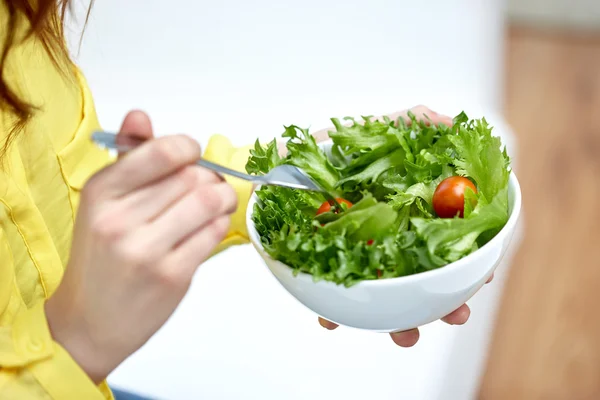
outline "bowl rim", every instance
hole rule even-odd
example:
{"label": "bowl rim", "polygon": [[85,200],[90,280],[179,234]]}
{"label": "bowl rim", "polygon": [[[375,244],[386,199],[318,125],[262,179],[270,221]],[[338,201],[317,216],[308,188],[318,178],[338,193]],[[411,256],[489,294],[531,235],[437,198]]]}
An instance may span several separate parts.
{"label": "bowl rim", "polygon": [[[518,221],[521,212],[522,202],[522,196],[520,184],[514,172],[512,170],[509,175],[508,190],[513,193],[512,209],[508,220],[504,226],[488,243],[466,256],[458,260],[441,267],[423,272],[409,275],[391,278],[372,280],[363,280],[348,288],[334,282],[322,280],[315,282],[312,275],[304,272],[300,272],[295,275],[295,278],[302,280],[308,279],[315,284],[327,285],[331,285],[348,289],[377,286],[392,286],[401,283],[407,283],[435,277],[440,277],[446,274],[450,274],[455,270],[459,269],[473,261],[490,248],[501,246],[499,243],[514,230]],[[254,205],[257,201],[256,191],[260,189],[258,185],[252,192],[246,210],[246,225],[250,242],[253,244],[263,258],[267,258],[278,265],[287,269],[290,273],[294,273],[293,269],[288,265],[278,260],[272,258],[265,250],[262,244],[253,222],[252,216]],[[320,145],[326,145],[329,143],[325,142]],[[509,207],[511,200],[509,194]]]}

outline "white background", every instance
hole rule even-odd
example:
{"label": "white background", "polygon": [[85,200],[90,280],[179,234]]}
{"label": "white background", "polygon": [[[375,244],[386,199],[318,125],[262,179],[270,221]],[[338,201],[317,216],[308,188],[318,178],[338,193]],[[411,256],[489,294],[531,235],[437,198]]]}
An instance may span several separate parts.
{"label": "white background", "polygon": [[[223,133],[240,145],[280,135],[283,125],[293,123],[314,128],[327,127],[329,117],[391,112],[422,103],[452,116],[464,109],[474,117],[485,115],[496,125],[514,154],[511,135],[500,119],[503,17],[501,0],[386,0],[223,1],[162,0],[98,0],[77,59],[94,91],[98,112],[105,129],[116,130],[128,109],[141,108],[151,113],[158,134],[187,132],[203,142],[213,133]],[[413,349],[396,348],[387,336],[344,329],[328,333],[317,324],[316,318],[282,290],[251,248],[246,246],[229,250],[201,267],[185,301],[164,328],[139,352],[128,360],[110,378],[111,384],[166,399],[423,399],[473,399],[506,266],[502,266],[499,280],[483,289],[472,302],[473,314],[467,327],[450,327],[436,322],[423,329],[420,343]],[[71,39],[76,45],[77,30],[71,31]]]}

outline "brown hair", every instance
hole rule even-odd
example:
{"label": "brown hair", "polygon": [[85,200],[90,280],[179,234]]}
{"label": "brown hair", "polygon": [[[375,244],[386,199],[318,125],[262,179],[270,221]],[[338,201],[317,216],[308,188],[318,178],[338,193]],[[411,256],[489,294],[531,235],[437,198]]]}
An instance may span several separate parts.
{"label": "brown hair", "polygon": [[[70,0],[0,0],[5,3],[8,13],[4,43],[0,43],[0,108],[5,110],[14,115],[15,122],[0,148],[0,161],[4,157],[10,145],[22,130],[36,110],[35,106],[20,98],[11,88],[4,75],[7,58],[12,48],[18,44],[16,36],[18,20],[25,17],[30,25],[27,34],[23,40],[28,40],[35,36],[43,45],[57,68],[64,74],[69,74],[65,61],[70,60],[63,32],[63,22],[70,5]],[[86,24],[91,10],[92,0],[85,19]]]}

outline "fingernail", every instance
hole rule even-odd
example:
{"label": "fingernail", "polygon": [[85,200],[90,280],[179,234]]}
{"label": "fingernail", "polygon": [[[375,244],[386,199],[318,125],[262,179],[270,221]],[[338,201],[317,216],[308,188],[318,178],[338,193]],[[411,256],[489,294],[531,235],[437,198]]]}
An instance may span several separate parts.
{"label": "fingernail", "polygon": [[319,322],[322,327],[328,330],[332,330],[336,328],[338,326],[322,318],[319,318]]}
{"label": "fingernail", "polygon": [[418,329],[412,329],[412,330],[401,332],[391,333],[392,340],[399,346],[404,347],[411,347],[415,345],[419,340],[420,334]]}

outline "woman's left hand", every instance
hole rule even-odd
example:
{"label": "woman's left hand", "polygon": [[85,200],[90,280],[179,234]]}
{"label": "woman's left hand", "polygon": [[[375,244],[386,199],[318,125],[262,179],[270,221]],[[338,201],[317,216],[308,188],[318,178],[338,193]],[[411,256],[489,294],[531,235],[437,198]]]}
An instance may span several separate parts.
{"label": "woman's left hand", "polygon": [[[434,124],[444,124],[450,127],[453,123],[452,118],[439,114],[424,106],[420,105],[409,109],[417,118],[429,120]],[[389,334],[396,345],[403,347],[412,347],[418,342],[420,334],[418,328],[406,331]],[[452,325],[463,325],[468,321],[470,314],[470,308],[465,304],[441,319],[446,323]],[[319,323],[325,328],[329,330],[337,329],[338,325],[319,317]],[[327,140],[328,138],[328,129],[313,134],[317,142]],[[394,114],[388,115],[391,120],[396,120],[401,117],[410,122],[407,117],[408,109]],[[492,282],[493,275],[492,275],[486,283]]]}
{"label": "woman's left hand", "polygon": [[[392,333],[390,335],[395,344],[402,347],[413,347],[418,341],[420,336],[419,329],[415,328],[407,331]],[[470,309],[468,305],[464,304],[456,310],[441,319],[441,320],[450,325],[463,325],[468,321],[470,314]],[[338,325],[319,317],[319,323],[325,328],[329,330],[337,329]],[[492,275],[486,283],[490,283],[494,277]]]}

